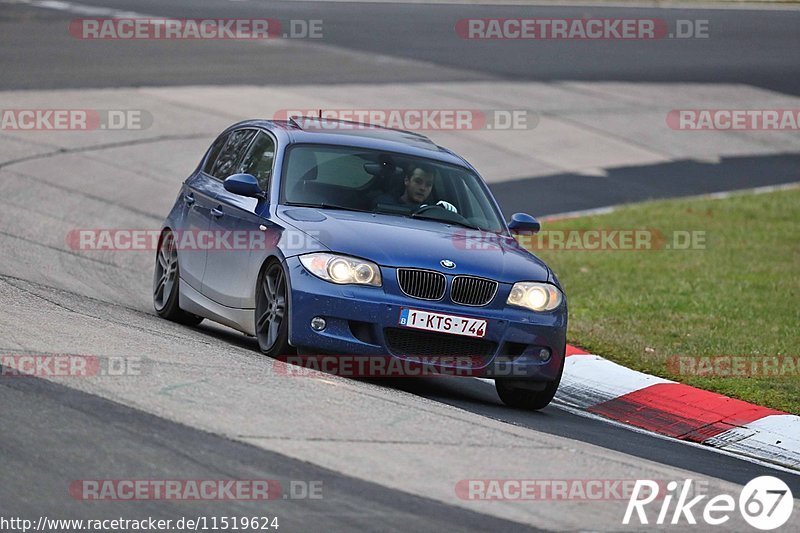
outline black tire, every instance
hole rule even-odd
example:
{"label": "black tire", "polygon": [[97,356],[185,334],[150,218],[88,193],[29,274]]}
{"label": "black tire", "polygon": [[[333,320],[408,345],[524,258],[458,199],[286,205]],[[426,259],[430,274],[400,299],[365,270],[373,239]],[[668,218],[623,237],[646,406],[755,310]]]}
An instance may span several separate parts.
{"label": "black tire", "polygon": [[540,410],[547,406],[553,399],[557,390],[560,380],[546,383],[544,390],[538,391],[515,387],[513,382],[501,379],[497,379],[495,382],[497,393],[504,404],[511,407],[528,410]]}
{"label": "black tire", "polygon": [[153,299],[154,307],[158,315],[165,319],[186,325],[197,326],[204,318],[181,310],[179,304],[179,268],[177,252],[175,245],[174,234],[167,229],[161,235],[156,255],[153,284]]}
{"label": "black tire", "polygon": [[286,278],[283,268],[277,260],[272,259],[266,265],[258,281],[256,293],[255,332],[261,352],[271,357],[278,357],[284,355],[291,355],[292,349],[288,341],[289,307]]}
{"label": "black tire", "polygon": [[532,390],[529,388],[523,388],[519,381],[500,379],[495,379],[495,384],[498,395],[504,404],[511,407],[528,410],[540,410],[550,404],[554,397],[560,384],[564,363],[562,362],[558,377],[555,381],[547,382],[542,390]]}

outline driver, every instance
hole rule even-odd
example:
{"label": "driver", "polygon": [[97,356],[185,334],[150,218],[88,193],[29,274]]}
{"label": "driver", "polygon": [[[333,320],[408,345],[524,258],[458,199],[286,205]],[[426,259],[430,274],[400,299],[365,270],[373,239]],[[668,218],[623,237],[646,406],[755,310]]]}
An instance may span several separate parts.
{"label": "driver", "polygon": [[[415,209],[426,205],[425,202],[430,197],[434,183],[435,177],[433,169],[425,165],[417,165],[404,180],[404,190],[402,195],[398,198],[393,198],[387,194],[380,197],[377,203],[404,205]],[[456,208],[448,202],[440,201],[436,204],[450,211],[457,212]]]}
{"label": "driver", "polygon": [[421,205],[427,200],[431,193],[434,182],[434,173],[429,169],[418,165],[404,181],[405,189],[403,194],[399,199],[401,203],[408,204]]}

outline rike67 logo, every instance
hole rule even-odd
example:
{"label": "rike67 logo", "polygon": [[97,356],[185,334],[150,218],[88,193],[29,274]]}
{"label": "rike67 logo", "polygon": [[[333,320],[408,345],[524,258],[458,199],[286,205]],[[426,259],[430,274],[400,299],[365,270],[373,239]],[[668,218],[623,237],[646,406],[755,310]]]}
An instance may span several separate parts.
{"label": "rike67 logo", "polygon": [[[702,503],[709,496],[702,494],[689,499],[692,492],[692,480],[686,479],[680,487],[678,482],[672,481],[667,484],[665,494],[660,494],[658,482],[648,480],[637,480],[624,515],[623,524],[631,524],[634,516],[641,525],[652,524],[661,525],[670,524],[698,524],[698,517],[707,525],[723,525],[730,520],[737,507],[737,501],[732,495],[724,494],[715,496]],[[745,485],[738,497],[738,509],[745,521],[751,526],[760,530],[773,530],[787,523],[792,514],[794,503],[791,490],[782,480],[771,476],[761,476],[752,480]],[[653,522],[652,514],[648,517],[645,507],[657,500],[660,504],[657,516]]]}

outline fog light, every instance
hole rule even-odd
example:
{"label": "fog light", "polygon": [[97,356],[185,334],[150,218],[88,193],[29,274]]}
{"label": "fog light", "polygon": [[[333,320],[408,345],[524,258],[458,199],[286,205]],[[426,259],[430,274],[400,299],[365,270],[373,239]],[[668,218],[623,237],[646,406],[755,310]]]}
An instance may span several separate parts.
{"label": "fog light", "polygon": [[311,325],[312,329],[316,331],[320,331],[324,330],[326,326],[326,322],[324,318],[320,317],[314,317],[311,321]]}
{"label": "fog light", "polygon": [[538,354],[540,361],[545,362],[549,360],[551,356],[551,351],[547,348],[541,348]]}

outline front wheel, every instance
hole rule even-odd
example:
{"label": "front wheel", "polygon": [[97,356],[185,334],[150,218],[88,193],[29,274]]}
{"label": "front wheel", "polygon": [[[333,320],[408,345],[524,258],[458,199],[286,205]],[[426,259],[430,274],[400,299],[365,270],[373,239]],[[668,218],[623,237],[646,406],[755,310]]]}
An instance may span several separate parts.
{"label": "front wheel", "polygon": [[183,324],[194,326],[199,324],[204,318],[184,311],[179,306],[179,286],[180,282],[178,258],[174,235],[171,231],[167,230],[162,234],[156,256],[153,285],[153,299],[154,307],[158,315],[166,319]]}
{"label": "front wheel", "polygon": [[496,379],[495,384],[497,392],[503,403],[510,407],[531,410],[539,410],[544,408],[551,402],[555,395],[561,380],[561,376],[556,380],[551,382],[547,382],[541,390],[533,390],[530,386],[526,389],[524,383],[515,382],[510,380]]}
{"label": "front wheel", "polygon": [[286,278],[282,267],[276,260],[272,260],[265,268],[257,286],[256,301],[255,325],[256,335],[260,350],[265,354],[271,357],[275,357],[288,354],[291,348],[288,342],[288,302]]}

